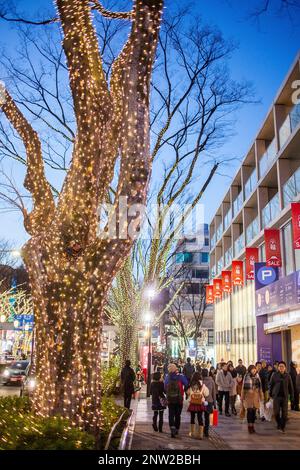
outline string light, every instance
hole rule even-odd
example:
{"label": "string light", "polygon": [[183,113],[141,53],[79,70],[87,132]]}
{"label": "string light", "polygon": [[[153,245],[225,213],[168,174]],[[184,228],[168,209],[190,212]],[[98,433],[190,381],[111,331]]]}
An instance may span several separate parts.
{"label": "string light", "polygon": [[[106,81],[91,11],[98,5],[97,11],[105,16],[109,16],[100,2],[93,2],[93,7],[88,0],[56,0],[57,11],[62,30],[63,40],[76,119],[77,129],[71,164],[56,206],[50,186],[45,177],[41,144],[37,134],[18,108],[7,91],[1,106],[7,118],[23,140],[27,156],[27,172],[24,185],[33,196],[33,209],[30,214],[24,213],[25,226],[31,238],[21,251],[29,274],[35,314],[35,367],[37,385],[33,399],[33,407],[37,415],[44,416],[60,415],[71,419],[72,424],[98,433],[101,419],[100,400],[100,365],[102,314],[112,280],[128,256],[133,243],[133,239],[99,239],[97,233],[99,204],[105,201],[114,172],[117,157],[120,156],[120,169],[115,201],[116,210],[120,196],[127,196],[128,204],[145,203],[151,169],[149,137],[149,99],[150,77],[154,61],[163,5],[161,0],[136,0],[130,13],[125,16],[131,20],[131,32],[112,69],[110,84]],[[117,214],[117,221],[119,232],[124,228]]]}

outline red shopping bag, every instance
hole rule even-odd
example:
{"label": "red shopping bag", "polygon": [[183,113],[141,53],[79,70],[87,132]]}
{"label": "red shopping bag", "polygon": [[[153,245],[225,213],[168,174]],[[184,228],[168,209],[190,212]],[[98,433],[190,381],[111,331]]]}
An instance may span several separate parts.
{"label": "red shopping bag", "polygon": [[214,409],[213,412],[213,426],[218,426],[218,410]]}

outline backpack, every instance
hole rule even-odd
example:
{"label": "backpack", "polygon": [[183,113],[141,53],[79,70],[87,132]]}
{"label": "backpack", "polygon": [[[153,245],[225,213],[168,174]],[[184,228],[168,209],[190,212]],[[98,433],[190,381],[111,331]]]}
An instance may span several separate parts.
{"label": "backpack", "polygon": [[191,389],[190,400],[190,404],[195,405],[202,405],[204,401],[204,399],[202,391],[202,387],[201,386],[201,390],[197,387]]}
{"label": "backpack", "polygon": [[177,404],[179,403],[183,400],[179,385],[178,380],[170,380],[170,381],[167,388],[167,398],[168,404]]}

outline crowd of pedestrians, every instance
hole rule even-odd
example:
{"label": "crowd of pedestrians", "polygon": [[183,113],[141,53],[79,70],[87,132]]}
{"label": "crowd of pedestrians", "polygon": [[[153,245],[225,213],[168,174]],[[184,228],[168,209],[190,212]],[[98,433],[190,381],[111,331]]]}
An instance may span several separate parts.
{"label": "crowd of pedestrians", "polygon": [[[297,370],[297,364],[292,362],[288,371],[284,361],[277,361],[271,365],[263,361],[259,361],[246,368],[241,358],[236,366],[230,361],[226,362],[222,360],[218,363],[216,368],[206,363],[193,363],[188,357],[185,364],[173,362],[156,367],[152,379],[150,393],[152,397],[152,404],[153,416],[152,427],[155,432],[163,432],[164,416],[164,411],[168,409],[168,419],[171,437],[175,438],[179,432],[184,400],[187,400],[187,412],[190,416],[190,427],[189,436],[200,440],[209,435],[209,428],[213,411],[218,409],[220,415],[224,413],[227,418],[238,414],[236,407],[237,399],[239,402],[239,417],[247,419],[249,433],[255,433],[255,423],[257,419],[270,421],[273,415],[277,425],[277,429],[284,433],[286,427],[289,401],[292,410],[299,411],[300,376]],[[122,372],[122,377],[124,393],[124,404],[128,409],[134,386],[135,375],[128,360]]]}

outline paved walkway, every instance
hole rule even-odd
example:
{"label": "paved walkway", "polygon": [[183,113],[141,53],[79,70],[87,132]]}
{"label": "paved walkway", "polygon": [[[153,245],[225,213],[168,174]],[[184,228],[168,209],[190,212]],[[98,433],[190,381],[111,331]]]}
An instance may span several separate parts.
{"label": "paved walkway", "polygon": [[209,438],[205,438],[201,441],[188,437],[190,415],[186,410],[186,402],[184,405],[179,436],[174,439],[170,437],[168,422],[168,411],[166,410],[164,414],[164,424],[163,433],[157,433],[152,430],[152,416],[151,403],[150,399],[146,399],[143,392],[136,406],[136,411],[135,424],[131,448],[135,450],[168,450],[172,449],[201,450],[245,450],[249,449],[266,450],[300,450],[300,412],[289,412],[289,420],[287,426],[286,435],[277,430],[274,422],[262,422],[258,421],[256,425],[256,434],[249,435],[247,429],[247,423],[245,419],[241,420],[238,416],[226,417],[223,414],[219,419],[219,425],[215,428],[210,427],[210,434]]}

